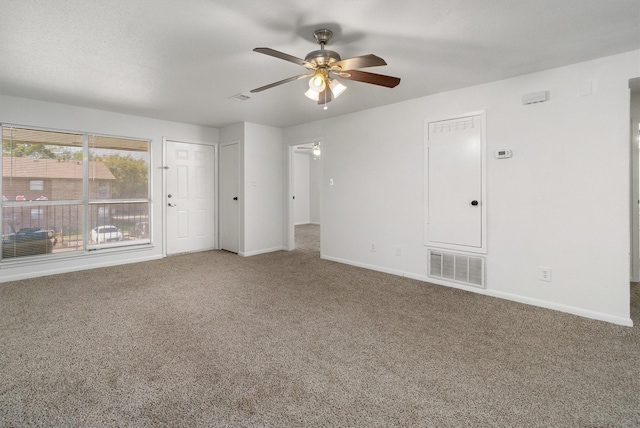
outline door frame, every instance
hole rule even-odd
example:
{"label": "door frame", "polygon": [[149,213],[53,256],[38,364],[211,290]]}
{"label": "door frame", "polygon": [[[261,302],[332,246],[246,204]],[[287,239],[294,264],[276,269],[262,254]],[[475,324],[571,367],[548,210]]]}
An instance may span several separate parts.
{"label": "door frame", "polygon": [[[169,200],[167,196],[168,192],[167,175],[169,155],[167,149],[167,142],[170,141],[181,143],[214,147],[214,191],[216,196],[219,194],[218,172],[219,168],[218,162],[219,156],[217,143],[206,143],[206,142],[172,138],[162,136],[162,166],[159,167],[162,175],[162,201],[163,205],[162,210],[162,253],[163,257],[168,257],[168,213],[167,211]],[[219,203],[216,197],[214,201],[214,234],[215,238],[214,243],[214,249],[218,249],[219,229],[218,231]]]}
{"label": "door frame", "polygon": [[[423,143],[424,151],[424,176],[423,180],[424,186],[423,239],[425,247],[442,248],[466,252],[485,254],[488,252],[487,245],[487,193],[486,189],[487,151],[486,144],[487,140],[486,135],[486,109],[458,114],[451,114],[429,118],[424,120],[424,139]],[[472,247],[460,245],[441,243],[435,243],[430,241],[428,236],[429,194],[428,188],[429,180],[429,125],[432,123],[465,118],[473,116],[480,116],[481,130],[481,214],[481,247]]]}
{"label": "door frame", "polygon": [[630,221],[631,237],[630,242],[631,246],[630,251],[630,281],[635,282],[640,282],[640,151],[640,117],[631,117],[630,124],[631,167],[631,183],[630,188],[631,192],[630,196],[631,200]]}
{"label": "door frame", "polygon": [[[320,143],[321,150],[321,154],[318,159],[320,162],[320,178],[319,194],[320,226],[322,231],[322,224],[323,210],[322,211],[323,176],[323,158],[325,155],[325,148],[323,144],[322,138],[314,138],[305,140],[288,143],[287,152],[288,190],[287,188],[286,216],[285,239],[286,245],[285,250],[290,251],[295,250],[295,238],[294,205],[293,201],[295,185],[294,180],[294,159],[295,147],[297,146],[315,143]],[[322,256],[322,232],[320,233],[320,253]]]}

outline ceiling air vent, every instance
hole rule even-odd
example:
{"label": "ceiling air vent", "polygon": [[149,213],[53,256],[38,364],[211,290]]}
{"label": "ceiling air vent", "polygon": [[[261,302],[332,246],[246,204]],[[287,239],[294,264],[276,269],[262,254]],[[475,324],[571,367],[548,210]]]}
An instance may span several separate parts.
{"label": "ceiling air vent", "polygon": [[476,287],[485,288],[484,279],[484,257],[461,255],[463,254],[446,253],[441,251],[429,250],[429,277],[452,281],[463,284]]}
{"label": "ceiling air vent", "polygon": [[239,93],[241,94],[237,94],[229,98],[239,102],[245,101],[249,99],[250,99],[250,97],[246,95]]}

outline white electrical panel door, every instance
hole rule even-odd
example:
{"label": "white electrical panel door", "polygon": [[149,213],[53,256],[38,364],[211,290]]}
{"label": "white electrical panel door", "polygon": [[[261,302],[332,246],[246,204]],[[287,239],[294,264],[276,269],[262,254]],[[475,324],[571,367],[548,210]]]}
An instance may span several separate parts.
{"label": "white electrical panel door", "polygon": [[483,249],[483,220],[484,216],[483,179],[483,117],[478,115],[428,123],[426,127],[426,176],[427,180],[426,187],[426,245],[461,249],[471,251],[479,251]]}

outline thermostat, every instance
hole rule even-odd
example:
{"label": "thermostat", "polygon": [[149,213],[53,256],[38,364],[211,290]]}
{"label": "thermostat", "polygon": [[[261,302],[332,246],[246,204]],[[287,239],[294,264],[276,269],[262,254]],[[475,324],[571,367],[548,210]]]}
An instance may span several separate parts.
{"label": "thermostat", "polygon": [[507,149],[503,149],[495,152],[495,157],[496,159],[500,159],[511,158],[512,156],[512,151]]}

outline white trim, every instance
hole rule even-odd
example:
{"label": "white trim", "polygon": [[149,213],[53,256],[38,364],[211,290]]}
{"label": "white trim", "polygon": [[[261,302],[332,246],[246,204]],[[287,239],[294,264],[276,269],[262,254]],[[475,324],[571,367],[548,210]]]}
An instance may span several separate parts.
{"label": "white trim", "polygon": [[[161,179],[162,193],[162,232],[162,251],[163,257],[167,257],[167,230],[168,226],[167,215],[167,200],[166,195],[168,194],[167,187],[167,179],[166,168],[168,160],[167,147],[167,141],[174,141],[162,136],[162,165],[159,166],[162,175]],[[153,224],[150,220],[150,227]],[[151,235],[152,239],[153,235]]]}
{"label": "white trim", "polygon": [[640,228],[640,162],[639,155],[640,145],[639,140],[640,134],[639,130],[640,126],[640,117],[631,117],[630,139],[631,177],[630,190],[631,188],[630,201],[631,210],[630,215],[631,242],[630,255],[630,281],[635,282],[640,281],[640,238],[639,234]]}
{"label": "white trim", "polygon": [[566,313],[592,319],[629,327],[633,326],[633,322],[631,318],[620,317],[576,307],[547,301],[529,297],[517,295],[500,291],[488,289],[482,289],[463,285],[456,283],[434,279],[425,275],[405,272],[404,276],[408,278],[443,286],[459,289],[483,295],[530,305]]}
{"label": "white trim", "polygon": [[139,258],[131,258],[105,261],[97,263],[78,265],[78,264],[71,266],[43,271],[26,273],[7,276],[5,273],[0,279],[0,283],[20,280],[47,276],[64,273],[108,267],[113,267],[119,265],[130,264],[162,259],[163,255],[155,255]]}
{"label": "white trim", "polygon": [[241,256],[246,257],[273,252],[287,250],[284,246],[278,246],[280,247],[275,247],[264,249],[246,252],[239,252],[238,254]]}
{"label": "white trim", "polygon": [[576,307],[547,301],[529,297],[516,295],[509,293],[493,290],[474,287],[451,282],[438,280],[425,275],[356,262],[339,258],[328,256],[321,254],[322,259],[390,274],[433,284],[459,289],[466,291],[491,297],[499,298],[566,313],[592,319],[629,327],[633,326],[633,322],[631,318],[620,317]]}
{"label": "white trim", "polygon": [[366,269],[385,273],[398,276],[404,276],[404,272],[400,270],[382,267],[374,265],[367,264],[334,257],[328,256],[321,254],[321,259],[336,262],[343,264],[349,265]]}
{"label": "white trim", "polygon": [[609,322],[615,324],[632,327],[633,326],[633,322],[631,318],[620,317],[567,305],[547,301],[529,297],[516,295],[504,292],[492,290],[486,290],[486,294],[490,296],[504,299],[526,304],[554,310],[597,320]]}

